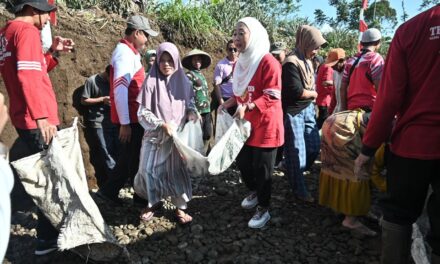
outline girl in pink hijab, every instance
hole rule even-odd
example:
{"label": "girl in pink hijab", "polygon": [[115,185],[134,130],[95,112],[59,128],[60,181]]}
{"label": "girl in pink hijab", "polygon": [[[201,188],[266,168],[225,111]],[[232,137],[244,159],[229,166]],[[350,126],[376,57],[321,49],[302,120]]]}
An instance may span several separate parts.
{"label": "girl in pink hijab", "polygon": [[155,211],[160,205],[163,198],[171,197],[171,201],[176,207],[176,216],[178,221],[183,224],[191,222],[193,218],[184,211],[187,207],[187,203],[192,197],[192,190],[190,176],[185,168],[181,156],[173,144],[171,136],[175,129],[189,120],[198,120],[198,115],[193,101],[194,93],[182,67],[177,47],[173,43],[166,42],[159,45],[157,52],[157,59],[151,69],[150,74],[143,84],[142,90],[138,98],[140,105],[138,113],[139,122],[145,129],[140,158],[140,167],[135,179],[134,187],[137,194],[147,199],[149,203],[147,208],[143,209],[140,219],[147,221],[151,220]]}

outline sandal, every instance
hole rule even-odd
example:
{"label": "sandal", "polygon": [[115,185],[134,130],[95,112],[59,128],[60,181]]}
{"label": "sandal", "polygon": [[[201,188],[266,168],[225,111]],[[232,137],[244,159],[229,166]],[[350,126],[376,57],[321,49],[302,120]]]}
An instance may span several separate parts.
{"label": "sandal", "polygon": [[186,213],[182,210],[177,209],[179,210],[176,211],[176,215],[177,221],[181,224],[186,224],[190,223],[193,219],[190,215]]}
{"label": "sandal", "polygon": [[297,196],[296,197],[296,198],[304,202],[310,203],[314,203],[314,198],[310,195],[309,195],[305,197]]}
{"label": "sandal", "polygon": [[149,221],[153,218],[154,214],[154,210],[151,209],[153,208],[145,208],[141,211],[140,220],[145,221]]}
{"label": "sandal", "polygon": [[162,208],[163,204],[163,202],[161,201],[157,203],[150,208],[144,208],[141,212],[140,219],[144,221],[150,221],[153,217],[156,211]]}
{"label": "sandal", "polygon": [[356,221],[355,225],[349,225],[343,221],[342,224],[342,226],[353,231],[360,233],[360,234],[368,236],[373,237],[377,235],[377,232],[374,231],[369,228],[359,221]]}

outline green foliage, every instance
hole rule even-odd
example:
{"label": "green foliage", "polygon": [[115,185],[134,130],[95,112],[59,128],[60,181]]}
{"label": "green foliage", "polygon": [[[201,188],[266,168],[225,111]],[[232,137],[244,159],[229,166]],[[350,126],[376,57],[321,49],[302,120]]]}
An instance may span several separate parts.
{"label": "green foliage", "polygon": [[[334,28],[339,27],[347,28],[351,30],[358,30],[359,26],[359,15],[362,2],[353,0],[352,1],[346,0],[329,0],[329,5],[330,5],[336,8],[336,18],[331,18],[326,16],[324,11],[319,9],[315,11],[315,21],[320,25],[327,23]],[[370,4],[364,14],[365,21],[369,27],[375,27],[386,33],[394,28],[397,24],[397,14],[395,9],[390,6],[390,2],[386,0],[375,1]]]}
{"label": "green foliage", "polygon": [[224,38],[221,33],[217,30],[218,26],[217,22],[208,12],[205,8],[191,4],[184,4],[179,0],[161,4],[158,7],[158,21],[162,31],[167,40],[180,43],[190,47],[202,48],[213,42],[219,41]]}
{"label": "green foliage", "polygon": [[392,31],[397,24],[398,23],[396,10],[390,6],[390,1],[378,1],[370,5],[368,9],[365,12],[365,19],[369,26],[369,27],[373,27],[378,28],[385,32],[391,29]]}
{"label": "green foliage", "polygon": [[265,27],[272,38],[277,34],[276,32],[279,25],[279,21],[283,18],[295,12],[299,9],[299,0],[223,0],[215,0],[206,6],[212,17],[216,20],[221,30],[230,35],[236,22],[241,18],[249,16],[254,17],[260,21]]}
{"label": "green foliage", "polygon": [[295,46],[296,39],[295,39],[298,28],[302,25],[312,25],[311,20],[310,22],[308,18],[303,18],[297,17],[299,18],[295,18],[288,20],[283,20],[278,23],[277,31],[271,36],[271,41],[275,42],[276,41],[282,41],[286,43],[288,48],[289,49],[293,49]]}
{"label": "green foliage", "polygon": [[404,23],[408,18],[409,16],[406,10],[405,1],[406,0],[402,0],[401,2],[402,10],[402,14],[401,19]]}
{"label": "green foliage", "polygon": [[337,48],[343,48],[348,56],[354,55],[357,51],[358,43],[358,34],[354,32],[347,29],[338,29],[328,32],[323,35],[326,40],[327,40],[328,44],[326,48],[321,50],[320,55],[326,55],[330,49]]}
{"label": "green foliage", "polygon": [[[112,13],[116,13],[122,15],[128,15],[134,12],[141,11],[144,7],[147,1],[139,1],[135,2],[131,0],[58,0],[57,3],[59,4],[63,4],[69,8],[76,9],[87,9],[96,6],[102,9]],[[156,1],[148,1],[150,6]]]}
{"label": "green foliage", "polygon": [[440,3],[440,0],[423,0],[420,6],[419,10],[421,11],[429,8],[435,5]]}

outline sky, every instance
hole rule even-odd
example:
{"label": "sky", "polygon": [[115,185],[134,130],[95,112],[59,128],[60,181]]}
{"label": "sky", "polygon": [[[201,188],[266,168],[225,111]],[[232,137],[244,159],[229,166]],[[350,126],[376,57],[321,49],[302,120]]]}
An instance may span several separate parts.
{"label": "sky", "polygon": [[[336,9],[328,4],[329,0],[301,0],[301,6],[299,14],[301,16],[309,17],[312,22],[314,19],[314,13],[315,9],[322,9],[326,15],[332,17],[336,16]],[[419,8],[423,0],[405,0],[405,9],[409,16],[408,19],[420,13]],[[401,4],[401,0],[390,0],[391,7],[397,10],[397,15],[399,22],[397,26],[402,23],[401,17],[403,12]],[[368,0],[369,7],[374,4],[374,0]]]}

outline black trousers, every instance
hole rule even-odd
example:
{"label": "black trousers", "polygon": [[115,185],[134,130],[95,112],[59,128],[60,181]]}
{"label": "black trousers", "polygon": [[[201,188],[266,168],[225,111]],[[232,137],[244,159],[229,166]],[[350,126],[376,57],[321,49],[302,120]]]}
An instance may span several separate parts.
{"label": "black trousers", "polygon": [[393,223],[401,225],[412,225],[422,213],[430,185],[432,188],[433,192],[429,197],[427,205],[427,212],[430,220],[431,230],[428,240],[435,254],[440,256],[440,160],[420,160],[400,157],[390,152],[387,169],[387,195],[381,202],[384,214],[384,220]]}
{"label": "black trousers", "polygon": [[[11,161],[14,161],[30,155],[32,155],[41,151],[47,147],[45,144],[39,129],[24,130],[22,129],[16,129],[19,137],[13,145],[10,152],[11,153],[10,157]],[[39,209],[37,213],[38,217],[38,221],[36,229],[38,239],[49,240],[56,239],[59,233],[52,225],[49,221]],[[30,198],[25,191],[17,175],[15,170],[13,169],[16,185],[13,192],[16,192],[12,195],[13,199],[15,198],[24,197],[24,200],[30,200]],[[13,201],[14,204],[18,201]]]}
{"label": "black trousers", "polygon": [[202,125],[203,136],[203,140],[210,140],[212,136],[213,132],[212,122],[211,113],[203,113],[205,114],[201,114],[202,122],[201,127]]}
{"label": "black trousers", "polygon": [[261,148],[244,145],[236,159],[237,165],[241,173],[242,178],[247,187],[252,191],[256,191],[258,199],[259,205],[263,207],[269,207],[271,195],[271,186],[273,170],[277,152],[277,148]]}
{"label": "black trousers", "polygon": [[327,118],[328,116],[328,107],[326,106],[318,106],[319,113],[318,115],[317,122],[317,126],[319,130],[321,129],[324,122]]}
{"label": "black trousers", "polygon": [[144,134],[144,130],[142,126],[138,123],[130,124],[132,131],[131,138],[130,142],[124,143],[120,143],[119,148],[118,158],[115,167],[108,180],[100,190],[107,196],[113,198],[117,198],[118,195],[121,188],[123,188],[129,178],[133,183],[134,178],[138,171],[139,167],[140,151],[142,143],[142,139]]}

